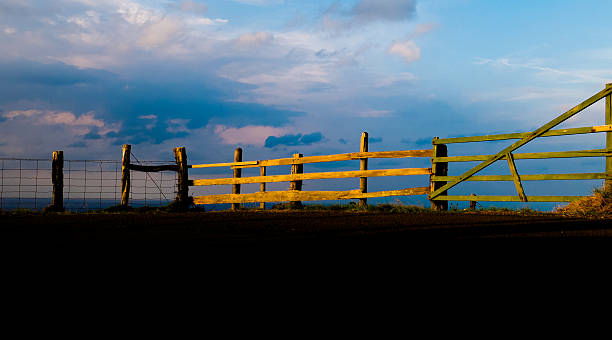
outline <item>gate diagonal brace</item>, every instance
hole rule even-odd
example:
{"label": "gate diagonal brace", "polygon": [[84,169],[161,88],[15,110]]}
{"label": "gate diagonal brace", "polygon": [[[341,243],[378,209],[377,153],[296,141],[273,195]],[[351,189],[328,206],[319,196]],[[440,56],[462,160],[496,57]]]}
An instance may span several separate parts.
{"label": "gate diagonal brace", "polygon": [[514,182],[518,195],[522,202],[526,202],[528,201],[523,189],[519,174],[518,174],[512,153],[509,153],[505,155],[509,165],[509,166]]}

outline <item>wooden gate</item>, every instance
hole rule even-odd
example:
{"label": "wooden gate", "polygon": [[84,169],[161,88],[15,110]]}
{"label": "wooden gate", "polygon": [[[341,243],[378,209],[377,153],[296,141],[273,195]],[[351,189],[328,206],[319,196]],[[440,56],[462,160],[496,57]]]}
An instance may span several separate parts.
{"label": "wooden gate", "polygon": [[[607,84],[606,88],[578,105],[532,132],[439,139],[435,137],[433,141],[435,155],[432,159],[433,174],[432,179],[432,191],[429,197],[433,206],[445,209],[448,201],[504,201],[527,202],[570,202],[583,196],[527,196],[523,189],[522,181],[533,180],[580,180],[605,179],[605,185],[612,184],[612,84]],[[519,175],[514,160],[520,159],[573,158],[575,157],[605,157],[605,172],[601,173],[544,174],[528,175]],[[539,137],[558,136],[596,133],[607,132],[605,149],[569,151],[561,152],[515,153],[519,148]],[[517,196],[486,196],[448,195],[446,191],[465,181],[513,181],[517,191]],[[493,155],[461,156],[449,157],[446,153],[446,144],[457,143],[490,141],[518,139],[518,141]],[[550,130],[603,98],[605,98],[605,125],[555,130]],[[460,176],[447,176],[446,170],[449,162],[466,162],[469,161],[483,161]],[[512,175],[488,175],[474,176],[479,172],[499,160],[506,160]]]}

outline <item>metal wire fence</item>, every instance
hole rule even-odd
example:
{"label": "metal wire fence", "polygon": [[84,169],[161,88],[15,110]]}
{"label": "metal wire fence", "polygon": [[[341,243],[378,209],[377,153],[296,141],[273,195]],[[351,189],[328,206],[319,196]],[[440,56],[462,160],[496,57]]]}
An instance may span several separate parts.
{"label": "metal wire fence", "polygon": [[[111,160],[64,160],[64,208],[69,211],[85,211],[105,208],[120,204],[121,198],[121,161]],[[0,210],[10,210],[21,209],[40,210],[51,204],[52,198],[51,159],[0,158]],[[129,204],[134,207],[149,206],[163,206],[173,201],[177,191],[177,174],[173,171],[149,172],[131,171],[130,200]],[[171,164],[171,161],[137,161],[141,165],[150,165]]]}

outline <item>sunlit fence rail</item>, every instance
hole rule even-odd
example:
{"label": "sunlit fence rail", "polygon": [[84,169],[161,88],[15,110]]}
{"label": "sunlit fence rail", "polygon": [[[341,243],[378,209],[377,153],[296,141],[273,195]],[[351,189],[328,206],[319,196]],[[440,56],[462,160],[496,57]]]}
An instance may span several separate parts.
{"label": "sunlit fence rail", "polygon": [[[121,170],[122,162],[115,160],[63,160],[63,173],[62,203],[64,209],[71,211],[85,211],[95,209],[101,209],[120,204],[121,200]],[[11,210],[23,208],[25,209],[40,210],[53,204],[53,159],[0,158],[0,209]],[[151,172],[131,171],[131,182],[129,200],[129,205],[136,207],[141,206],[160,206],[165,205],[174,200],[176,193],[176,172]],[[140,161],[138,165],[147,166],[154,166],[167,163],[160,161]]]}

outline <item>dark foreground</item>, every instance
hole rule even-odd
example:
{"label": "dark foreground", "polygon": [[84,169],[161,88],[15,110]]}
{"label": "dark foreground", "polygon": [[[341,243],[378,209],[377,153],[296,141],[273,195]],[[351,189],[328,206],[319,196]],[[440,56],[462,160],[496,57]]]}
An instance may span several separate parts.
{"label": "dark foreground", "polygon": [[570,218],[553,215],[524,216],[516,214],[499,215],[479,213],[392,213],[325,211],[240,211],[236,212],[142,213],[42,214],[0,214],[0,240],[5,244],[37,242],[50,244],[80,241],[188,241],[212,247],[276,246],[336,244],[373,244],[380,245],[434,241],[494,238],[535,239],[584,238],[612,239],[612,223],[608,220],[593,220]]}

